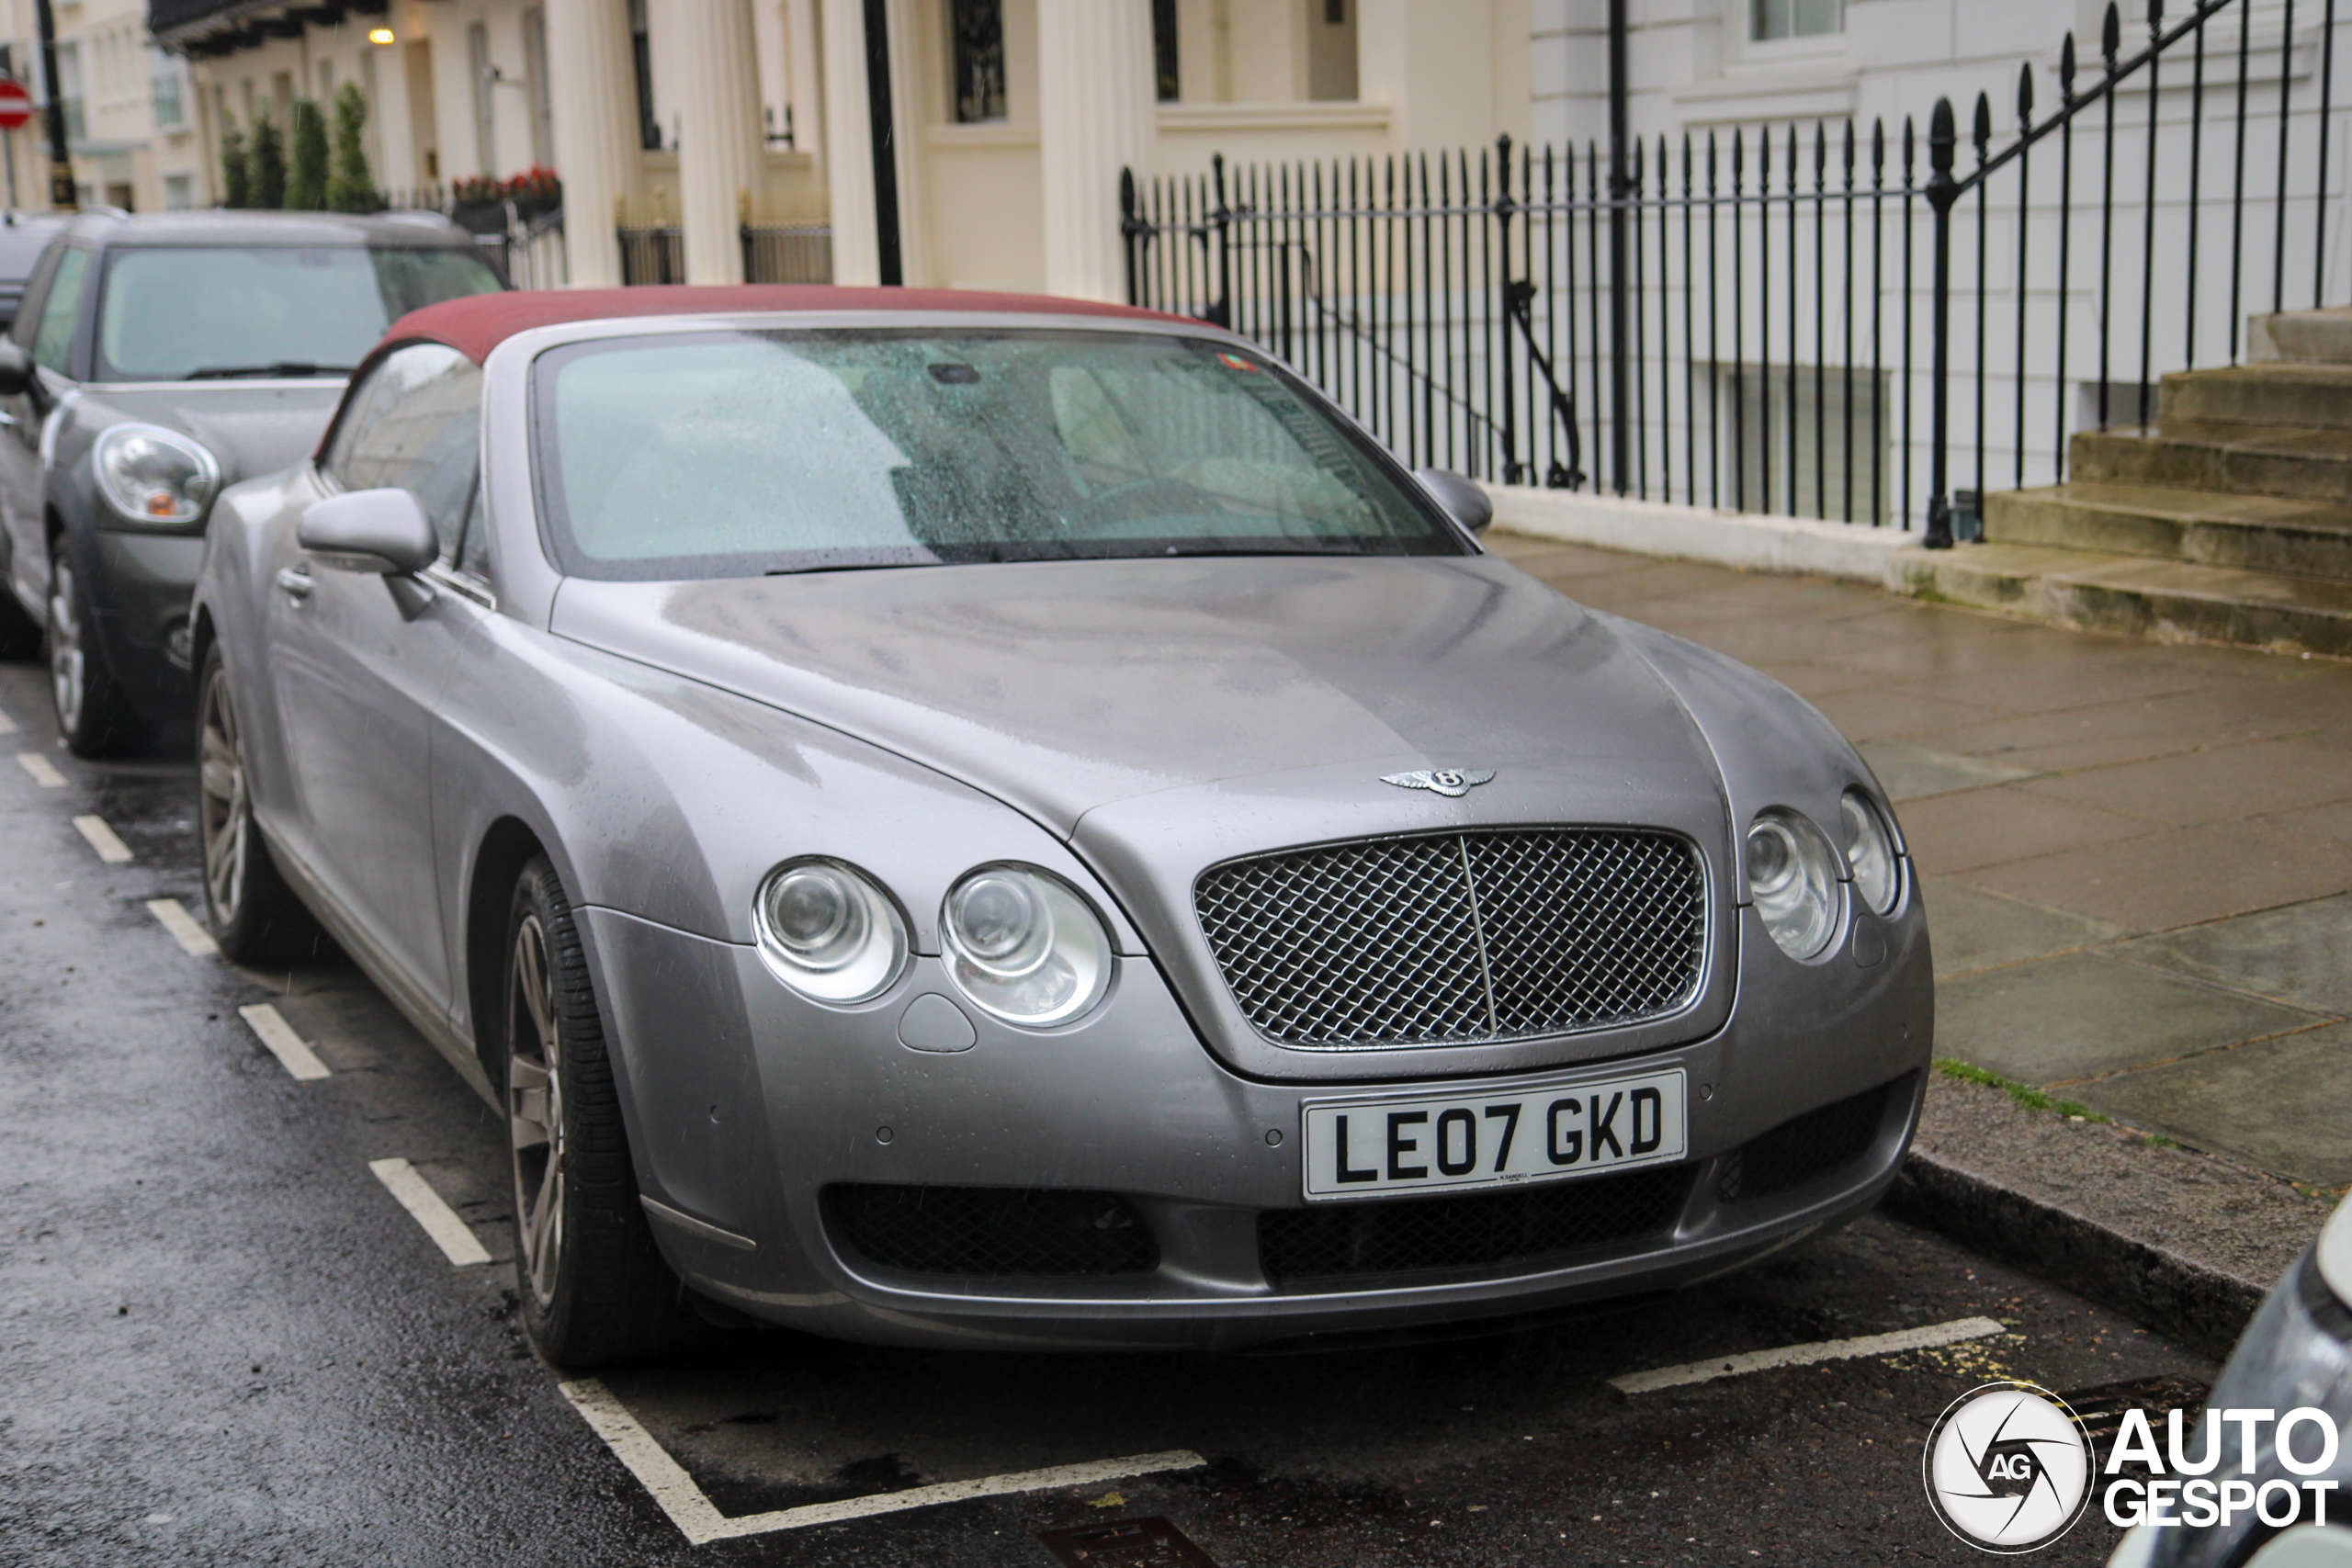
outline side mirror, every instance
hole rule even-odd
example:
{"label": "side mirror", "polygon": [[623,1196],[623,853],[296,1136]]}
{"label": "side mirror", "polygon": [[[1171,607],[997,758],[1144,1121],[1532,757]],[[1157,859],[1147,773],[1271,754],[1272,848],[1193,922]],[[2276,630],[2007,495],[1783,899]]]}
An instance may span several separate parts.
{"label": "side mirror", "polygon": [[1484,490],[1471,479],[1450,470],[1435,468],[1415,470],[1415,475],[1437,499],[1453,519],[1474,534],[1483,531],[1492,520],[1493,511],[1491,501]]}
{"label": "side mirror", "polygon": [[432,563],[439,554],[438,536],[417,498],[406,490],[386,488],[352,491],[318,502],[304,511],[298,526],[297,542],[322,565],[338,570],[390,576],[415,573]]}
{"label": "side mirror", "polygon": [[32,367],[23,349],[11,339],[0,336],[0,396],[17,396],[26,391],[32,379]]}

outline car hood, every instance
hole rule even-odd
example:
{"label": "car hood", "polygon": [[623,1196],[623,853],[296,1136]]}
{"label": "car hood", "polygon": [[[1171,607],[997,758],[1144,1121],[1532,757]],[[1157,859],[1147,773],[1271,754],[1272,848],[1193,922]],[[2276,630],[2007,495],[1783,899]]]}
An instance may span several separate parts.
{"label": "car hood", "polygon": [[96,434],[108,425],[129,420],[152,423],[185,433],[205,445],[220,463],[223,485],[289,467],[312,454],[345,390],[343,381],[290,384],[193,383],[121,390],[101,384],[85,389],[76,410],[77,422]]}
{"label": "car hood", "polygon": [[[551,614],[555,634],[733,691],[853,734],[981,787],[1069,839],[1104,807],[1148,838],[1145,818],[1231,809],[1239,795],[1287,801],[1276,813],[1319,840],[1450,819],[1617,820],[1671,797],[1699,841],[1721,845],[1721,777],[1704,739],[1671,692],[1608,624],[1495,558],[1256,558],[937,567],[675,583],[566,580]],[[1498,770],[1498,781],[1462,800],[1382,784],[1387,773],[1439,768]]]}

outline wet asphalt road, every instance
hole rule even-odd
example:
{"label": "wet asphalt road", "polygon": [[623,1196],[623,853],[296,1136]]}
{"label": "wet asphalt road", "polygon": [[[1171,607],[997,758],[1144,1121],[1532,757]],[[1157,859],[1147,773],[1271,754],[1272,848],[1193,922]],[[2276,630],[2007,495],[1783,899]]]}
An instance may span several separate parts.
{"label": "wet asphalt road", "polygon": [[[565,1400],[524,1340],[514,1308],[503,1145],[494,1117],[355,971],[338,961],[263,976],[186,953],[143,906],[164,897],[201,913],[189,769],[176,760],[83,764],[58,749],[37,668],[1,664],[0,881],[0,1563],[1051,1565],[1040,1530],[1165,1515],[1220,1565],[1959,1562],[1985,1560],[1944,1534],[1920,1495],[1920,1446],[1936,1414],[1974,1382],[2014,1374],[2067,1392],[2154,1375],[2211,1377],[2211,1364],[2124,1321],[1927,1234],[1876,1216],[1702,1293],[1538,1333],[1383,1351],[1261,1359],[954,1356],[835,1345],[780,1333],[719,1333],[676,1360],[608,1375],[608,1386],[728,1517],[944,1480],[1186,1448],[1207,1459],[1197,1471],[944,1506],[693,1547]],[[1628,1399],[1602,1380],[1634,1369],[1975,1316],[2001,1319],[2013,1334],[1937,1350],[1779,1371]],[[492,1250],[489,1266],[452,1267],[367,1168],[406,1157]],[[263,1049],[236,1010],[271,1000],[333,1072],[298,1083]],[[2094,1514],[2039,1562],[2098,1562],[2117,1534]],[[104,865],[70,821],[102,816],[134,858]],[[46,755],[68,782],[45,789],[14,758]]]}

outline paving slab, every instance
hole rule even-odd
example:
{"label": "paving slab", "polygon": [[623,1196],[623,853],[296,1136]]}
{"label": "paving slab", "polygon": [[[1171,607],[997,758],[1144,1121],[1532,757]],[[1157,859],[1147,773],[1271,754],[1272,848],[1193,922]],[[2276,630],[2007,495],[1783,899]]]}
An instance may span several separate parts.
{"label": "paving slab", "polygon": [[2139,965],[2101,952],[2077,952],[1982,972],[1939,984],[1936,1054],[1980,1066],[2011,1078],[2037,1085],[2060,1084],[2302,1029],[2324,1021],[2318,1015],[2246,996],[2188,977]]}
{"label": "paving slab", "polygon": [[2164,931],[2352,890],[2352,843],[2301,833],[2259,819],[2173,829],[1993,866],[1971,874],[1980,885],[2038,903],[2065,908],[2144,931]]}
{"label": "paving slab", "polygon": [[1925,877],[1924,891],[1938,981],[2064,953],[2100,946],[2124,934],[2119,927],[2066,911],[2051,909],[1979,888],[1957,878]]}
{"label": "paving slab", "polygon": [[2094,1109],[2302,1181],[2332,1188],[2352,1182],[2352,1121],[2343,1114],[2346,1069],[2352,1066],[2352,1025],[2338,1024],[2215,1052],[2107,1077],[2081,1087],[2075,1097]]}
{"label": "paving slab", "polygon": [[2208,749],[2156,760],[2087,769],[2043,778],[2024,786],[2027,793],[2070,800],[2186,828],[2352,799],[2352,758],[2340,749],[2309,738],[2290,738]]}
{"label": "paving slab", "polygon": [[2155,824],[2091,806],[2024,793],[2017,786],[1995,786],[1902,801],[1897,818],[1909,851],[1928,875],[1963,873],[2147,835],[2158,830]]}
{"label": "paving slab", "polygon": [[2007,783],[2032,777],[2031,771],[1962,753],[1944,751],[1897,738],[1856,739],[1857,747],[1894,803],[1995,784]]}
{"label": "paving slab", "polygon": [[2336,896],[2131,942],[2118,951],[2139,962],[2174,969],[2315,1012],[2352,1017],[2352,896]]}

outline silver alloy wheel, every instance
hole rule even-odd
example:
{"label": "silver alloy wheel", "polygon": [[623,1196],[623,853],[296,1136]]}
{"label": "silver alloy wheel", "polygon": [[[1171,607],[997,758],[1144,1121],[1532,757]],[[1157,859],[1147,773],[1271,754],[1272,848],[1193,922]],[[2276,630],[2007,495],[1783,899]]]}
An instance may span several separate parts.
{"label": "silver alloy wheel", "polygon": [[61,727],[70,733],[79,728],[86,687],[87,658],[81,623],[76,613],[74,573],[71,565],[61,559],[52,565],[48,634],[53,698]]}
{"label": "silver alloy wheel", "polygon": [[531,911],[518,924],[510,968],[507,1090],[514,1180],[516,1223],[524,1271],[542,1309],[553,1299],[564,1238],[562,1213],[566,1189],[566,1150],[554,980],[540,918]]}
{"label": "silver alloy wheel", "polygon": [[240,741],[224,669],[216,666],[202,697],[199,770],[199,824],[207,886],[217,929],[232,925],[243,903],[251,818]]}

